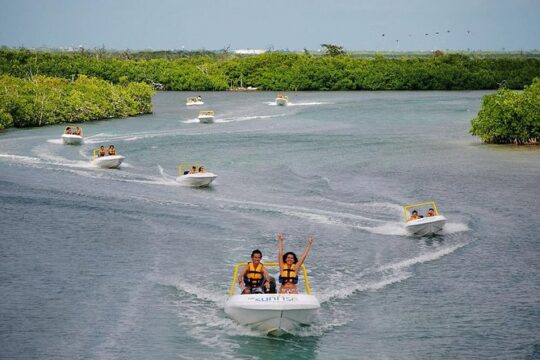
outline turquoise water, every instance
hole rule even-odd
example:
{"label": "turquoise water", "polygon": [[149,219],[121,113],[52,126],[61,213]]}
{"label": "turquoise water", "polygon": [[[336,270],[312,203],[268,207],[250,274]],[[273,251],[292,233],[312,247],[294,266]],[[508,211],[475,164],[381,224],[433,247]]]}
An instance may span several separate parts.
{"label": "turquoise water", "polygon": [[[154,96],[154,114],[131,119],[115,119],[84,124],[85,146],[65,146],[59,141],[63,126],[0,132],[0,359],[185,359],[202,358],[251,359],[531,359],[540,357],[540,297],[539,256],[540,150],[536,147],[488,146],[468,134],[471,118],[478,112],[484,92],[290,92],[290,107],[273,106],[276,93],[201,93],[206,106],[189,108],[183,104],[191,93],[167,92]],[[235,262],[248,260],[252,249],[261,249],[267,262],[277,260],[276,231],[285,232],[285,249],[301,253],[309,234],[316,238],[307,260],[312,289],[322,303],[317,323],[282,338],[267,337],[235,324],[223,311]],[[449,222],[441,236],[418,238],[407,236],[403,228],[402,205],[434,199]],[[219,176],[209,189],[193,189],[179,186],[175,180],[177,163],[199,161]],[[96,169],[88,164],[93,147],[112,144],[127,158],[119,170]],[[199,109],[215,110],[217,123],[205,125],[195,121]]]}

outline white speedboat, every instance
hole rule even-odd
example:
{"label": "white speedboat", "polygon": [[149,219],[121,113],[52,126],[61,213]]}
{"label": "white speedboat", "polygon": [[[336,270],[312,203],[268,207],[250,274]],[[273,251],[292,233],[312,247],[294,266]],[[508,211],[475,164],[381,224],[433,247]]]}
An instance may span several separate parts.
{"label": "white speedboat", "polygon": [[198,105],[202,105],[205,103],[201,100],[203,99],[199,96],[191,96],[193,97],[188,97],[186,100],[186,106]]}
{"label": "white speedboat", "polygon": [[64,132],[61,137],[63,144],[74,145],[79,145],[83,143],[83,136],[82,129],[78,127],[77,128],[72,130],[71,127],[66,127]]}
{"label": "white speedboat", "polygon": [[277,106],[284,106],[288,105],[288,96],[282,95],[281,94],[277,96],[275,101]]}
{"label": "white speedboat", "polygon": [[178,171],[179,175],[176,179],[177,182],[185,186],[196,187],[204,187],[209,186],[211,182],[217,178],[216,174],[208,172],[198,163],[192,164],[182,164],[178,165]]}
{"label": "white speedboat", "polygon": [[404,206],[405,228],[409,234],[417,236],[423,236],[436,234],[442,231],[447,220],[444,216],[439,214],[435,202],[425,202],[427,203],[416,204]]}
{"label": "white speedboat", "polygon": [[[302,267],[306,294],[246,294],[248,295],[235,294],[235,289],[237,282],[238,271],[240,266],[245,266],[247,263],[240,263],[236,265],[233,277],[233,282],[229,294],[230,296],[225,305],[225,313],[231,318],[240,324],[270,335],[280,335],[284,333],[289,333],[302,326],[311,325],[317,317],[320,304],[317,298],[311,294],[306,270],[304,264]],[[265,263],[265,267],[274,266],[278,266],[278,263]]]}
{"label": "white speedboat", "polygon": [[99,152],[99,149],[95,149],[93,152],[93,157],[91,161],[91,163],[95,166],[102,168],[118,168],[121,164],[125,158],[124,156],[120,155],[112,155],[98,156]]}
{"label": "white speedboat", "polygon": [[200,123],[203,123],[207,124],[215,122],[214,121],[214,111],[200,111],[198,117]]}

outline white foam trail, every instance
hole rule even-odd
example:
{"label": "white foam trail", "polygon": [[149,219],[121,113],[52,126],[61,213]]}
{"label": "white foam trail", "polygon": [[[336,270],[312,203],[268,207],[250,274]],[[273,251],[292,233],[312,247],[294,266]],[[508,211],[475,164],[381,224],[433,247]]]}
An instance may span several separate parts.
{"label": "white foam trail", "polygon": [[193,119],[191,119],[183,121],[181,121],[179,122],[186,123],[199,123],[199,119],[197,118]]}
{"label": "white foam trail", "polygon": [[458,244],[451,246],[445,247],[433,252],[425,253],[413,258],[404,260],[398,262],[385,265],[379,267],[378,270],[383,271],[389,270],[398,271],[412,266],[418,264],[433,261],[452,253],[467,244],[462,244]]}
{"label": "white foam trail", "polygon": [[86,154],[83,150],[84,149],[80,149],[79,152],[79,153],[81,156],[89,161],[93,158],[92,157]]}
{"label": "white foam trail", "polygon": [[288,102],[287,106],[307,106],[320,105],[324,105],[329,104],[331,103],[323,102],[302,102],[298,103]]}
{"label": "white foam trail", "polygon": [[344,299],[358,292],[373,290],[379,290],[391,284],[397,283],[407,279],[413,276],[407,272],[400,272],[398,273],[387,276],[380,280],[372,281],[364,283],[359,283],[354,286],[350,286],[345,288],[340,289],[336,289],[320,293],[318,297],[320,302],[323,303],[333,299]]}
{"label": "white foam trail", "polygon": [[387,235],[395,235],[397,236],[408,235],[408,234],[404,227],[402,223],[395,223],[389,222],[383,225],[374,227],[364,227],[358,226],[357,228],[367,231],[374,234]]}
{"label": "white foam trail", "polygon": [[441,233],[442,234],[449,234],[468,231],[469,229],[468,225],[463,223],[446,223]]}
{"label": "white foam trail", "polygon": [[0,154],[0,158],[5,158],[3,159],[11,160],[17,162],[33,164],[39,164],[45,162],[41,159],[36,157],[23,156],[10,154]]}
{"label": "white foam trail", "polygon": [[47,141],[48,143],[59,144],[63,144],[63,140],[61,139],[48,139]]}

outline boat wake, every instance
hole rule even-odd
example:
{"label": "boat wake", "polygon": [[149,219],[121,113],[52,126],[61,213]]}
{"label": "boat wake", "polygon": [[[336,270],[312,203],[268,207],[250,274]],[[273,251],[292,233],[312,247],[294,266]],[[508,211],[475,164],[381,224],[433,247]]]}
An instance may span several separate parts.
{"label": "boat wake", "polygon": [[[331,104],[333,103],[323,102],[302,102],[294,103],[290,101],[289,100],[286,107],[289,106],[309,106],[324,105]],[[272,106],[278,106],[275,101],[271,101],[267,102],[263,102],[267,105]]]}
{"label": "boat wake", "polygon": [[[344,274],[338,270],[328,276],[327,285],[317,286],[326,290],[315,293],[321,303],[321,309],[319,313],[319,320],[310,326],[297,329],[291,334],[299,337],[320,336],[327,332],[347,324],[352,321],[349,307],[354,305],[346,300],[366,292],[379,291],[387,287],[403,282],[413,276],[412,268],[417,265],[436,260],[453,253],[467,244],[465,242],[448,246],[443,246],[423,252],[411,258],[375,265],[359,273]],[[160,285],[173,288],[176,293],[173,301],[177,315],[181,321],[186,323],[191,336],[206,345],[211,346],[228,347],[233,341],[232,336],[245,336],[264,337],[268,336],[247,327],[239,325],[224,314],[223,309],[227,299],[226,290],[217,287],[213,290],[204,289],[199,285],[170,278],[157,280]],[[219,338],[208,339],[211,333],[213,338],[217,333]]]}
{"label": "boat wake", "polygon": [[332,103],[322,102],[302,102],[296,103],[290,102],[289,101],[288,106],[307,106],[324,105],[330,104]]}
{"label": "boat wake", "polygon": [[322,306],[320,311],[319,322],[310,327],[307,334],[319,336],[325,332],[344,325],[351,321],[351,306],[347,299],[369,291],[378,291],[392,285],[400,283],[412,277],[414,273],[410,270],[413,266],[428,262],[434,261],[452,253],[466,245],[466,243],[461,243],[448,246],[445,246],[421,253],[414,257],[372,267],[367,269],[355,276],[346,276],[335,274],[341,278],[337,281],[334,276],[329,286],[324,291],[320,292],[318,296]]}

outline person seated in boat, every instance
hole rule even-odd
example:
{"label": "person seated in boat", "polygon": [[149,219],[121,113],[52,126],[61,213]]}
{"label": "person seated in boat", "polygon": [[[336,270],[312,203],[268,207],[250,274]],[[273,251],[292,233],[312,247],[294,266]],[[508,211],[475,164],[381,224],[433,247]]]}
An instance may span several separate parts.
{"label": "person seated in boat", "polygon": [[251,258],[252,261],[248,263],[244,269],[239,273],[238,280],[239,284],[242,289],[242,294],[264,293],[264,290],[262,289],[263,285],[268,289],[270,288],[269,275],[264,265],[260,262],[262,258],[262,252],[257,249],[252,251]]}
{"label": "person seated in boat", "polygon": [[426,216],[429,217],[435,216],[434,210],[433,208],[429,208],[427,213]]}
{"label": "person seated in boat", "polygon": [[116,155],[116,150],[114,146],[115,145],[110,145],[108,149],[108,156],[109,154],[111,156]]}
{"label": "person seated in boat", "polygon": [[196,100],[198,101],[202,101],[202,97],[201,96],[197,96]]}
{"label": "person seated in boat", "polygon": [[70,127],[66,127],[65,132],[65,134],[72,134],[71,128]]}
{"label": "person seated in boat", "polygon": [[98,153],[98,157],[103,157],[107,154],[106,153],[104,146],[102,146],[104,145],[100,146]]}
{"label": "person seated in boat", "polygon": [[76,135],[81,136],[81,131],[80,127],[76,127],[74,133]]}
{"label": "person seated in boat", "polygon": [[417,210],[413,210],[409,219],[409,221],[416,220],[417,220],[421,218],[419,215]]}
{"label": "person seated in boat", "polygon": [[197,173],[197,169],[196,166],[192,166],[190,173],[191,174],[195,174]]}
{"label": "person seated in boat", "polygon": [[198,172],[201,173],[205,173],[206,171],[202,165],[200,168],[199,166]]}
{"label": "person seated in boat", "polygon": [[278,233],[276,237],[278,241],[278,257],[280,273],[279,280],[281,285],[279,293],[293,294],[297,294],[298,290],[296,286],[298,282],[298,273],[308,254],[314,240],[312,236],[309,237],[304,251],[299,260],[294,252],[289,252],[283,254],[283,244],[284,236],[282,233]]}

